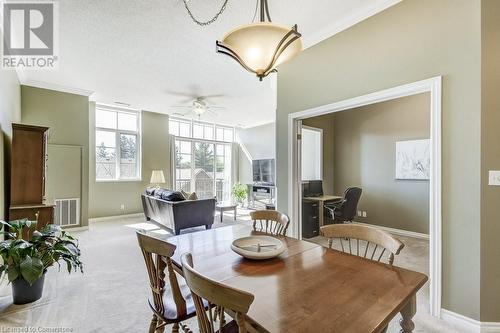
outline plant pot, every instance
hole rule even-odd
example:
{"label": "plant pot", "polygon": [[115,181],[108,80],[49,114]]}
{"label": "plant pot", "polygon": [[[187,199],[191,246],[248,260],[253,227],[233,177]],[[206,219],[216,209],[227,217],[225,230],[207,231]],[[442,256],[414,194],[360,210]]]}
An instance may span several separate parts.
{"label": "plant pot", "polygon": [[45,274],[45,272],[39,279],[35,281],[33,285],[31,285],[23,279],[19,278],[13,281],[12,284],[13,299],[13,303],[18,305],[30,303],[36,301],[42,297]]}

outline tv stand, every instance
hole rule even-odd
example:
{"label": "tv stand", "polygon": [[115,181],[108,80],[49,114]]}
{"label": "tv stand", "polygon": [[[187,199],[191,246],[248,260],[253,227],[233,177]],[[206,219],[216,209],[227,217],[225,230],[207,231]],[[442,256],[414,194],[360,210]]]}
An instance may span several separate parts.
{"label": "tv stand", "polygon": [[248,202],[249,208],[255,207],[255,203],[256,201],[261,203],[266,204],[274,203],[276,195],[276,185],[271,185],[261,184],[255,183],[257,184],[247,184],[248,190]]}

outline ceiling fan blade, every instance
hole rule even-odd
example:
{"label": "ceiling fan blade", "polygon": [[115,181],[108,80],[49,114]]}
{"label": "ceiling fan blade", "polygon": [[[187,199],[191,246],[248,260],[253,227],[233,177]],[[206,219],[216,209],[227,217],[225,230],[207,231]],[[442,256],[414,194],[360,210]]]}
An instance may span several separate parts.
{"label": "ceiling fan blade", "polygon": [[176,112],[171,115],[175,115],[185,117],[189,115],[189,114],[193,112],[191,111],[189,111],[184,113]]}
{"label": "ceiling fan blade", "polygon": [[224,94],[210,94],[212,95],[207,95],[199,96],[203,99],[218,98],[227,96]]}
{"label": "ceiling fan blade", "polygon": [[216,118],[218,115],[218,113],[214,111],[209,108],[208,107],[207,112],[208,112],[215,116]]}
{"label": "ceiling fan blade", "polygon": [[170,90],[165,90],[164,92],[171,95],[176,96],[186,97],[195,98],[196,96],[197,95],[187,92],[178,91]]}

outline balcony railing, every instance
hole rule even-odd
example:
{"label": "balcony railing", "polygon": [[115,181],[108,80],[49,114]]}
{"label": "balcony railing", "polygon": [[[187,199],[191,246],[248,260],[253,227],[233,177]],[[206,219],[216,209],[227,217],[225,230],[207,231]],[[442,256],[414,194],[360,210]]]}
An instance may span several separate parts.
{"label": "balcony railing", "polygon": [[[216,197],[218,201],[230,200],[231,195],[228,181],[220,179],[216,180],[210,179],[196,179],[194,189],[191,188],[191,180],[184,179],[182,180],[176,180],[176,190],[182,190],[186,192],[196,192],[198,198],[203,199]],[[215,182],[216,191],[214,195],[214,182]]]}

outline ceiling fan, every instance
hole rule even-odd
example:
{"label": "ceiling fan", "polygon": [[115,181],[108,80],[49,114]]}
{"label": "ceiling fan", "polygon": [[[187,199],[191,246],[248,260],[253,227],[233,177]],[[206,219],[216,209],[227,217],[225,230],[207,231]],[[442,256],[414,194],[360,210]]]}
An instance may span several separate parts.
{"label": "ceiling fan", "polygon": [[198,118],[202,118],[200,117],[207,112],[215,116],[218,116],[218,113],[214,110],[225,110],[225,108],[220,106],[210,105],[204,100],[204,97],[198,97],[193,100],[189,106],[172,106],[171,108],[179,111],[172,114],[175,115],[186,117],[190,115],[194,116],[198,116]]}

